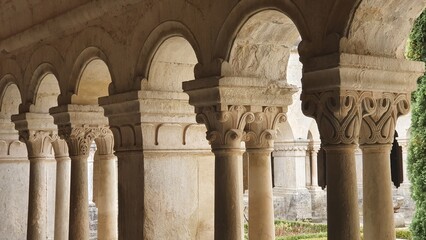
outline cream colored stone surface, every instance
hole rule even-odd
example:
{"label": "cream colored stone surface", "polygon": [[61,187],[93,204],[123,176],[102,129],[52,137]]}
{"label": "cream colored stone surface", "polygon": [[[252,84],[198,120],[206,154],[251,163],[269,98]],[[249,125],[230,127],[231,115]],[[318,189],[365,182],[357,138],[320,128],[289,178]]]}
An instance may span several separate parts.
{"label": "cream colored stone surface", "polygon": [[[108,140],[96,142],[102,149],[118,157],[118,219],[119,239],[204,239],[233,240],[242,238],[242,166],[241,154],[245,147],[241,143],[254,137],[246,128],[266,109],[277,109],[288,116],[278,119],[276,135],[268,132],[277,141],[273,170],[276,186],[293,189],[286,193],[289,199],[299,199],[320,206],[312,178],[314,169],[307,154],[310,144],[321,139],[323,144],[349,149],[349,145],[358,143],[359,136],[369,131],[359,129],[362,116],[376,108],[371,99],[396,93],[410,94],[415,88],[415,79],[424,72],[424,64],[403,60],[406,41],[413,22],[426,5],[424,0],[275,1],[235,0],[202,1],[176,0],[24,1],[1,1],[0,13],[0,159],[1,182],[0,205],[6,214],[17,208],[18,222],[0,220],[0,235],[10,239],[20,239],[26,235],[26,213],[29,186],[36,186],[39,179],[34,177],[28,183],[29,169],[21,163],[35,157],[38,147],[27,140],[39,130],[50,132],[41,150],[47,150],[57,133],[64,138],[71,137],[69,155],[77,159],[86,156],[90,143],[99,136],[100,128],[108,132]],[[358,239],[357,182],[361,182],[361,164],[356,162],[352,149],[335,153],[329,165],[330,183],[327,188],[329,203],[338,204],[329,210],[329,230],[335,239]],[[86,239],[88,194],[86,190],[86,163],[82,160],[74,168],[72,188],[75,193],[71,209],[77,204],[79,216],[71,215],[74,238]],[[48,168],[46,199],[40,204],[32,200],[29,204],[47,205],[45,216],[47,227],[37,235],[53,237],[53,210],[60,199],[54,200],[56,173],[62,171],[51,164]],[[306,142],[306,147],[291,155],[288,149],[279,149],[280,142]],[[10,199],[20,199],[10,204],[4,196],[3,189],[10,191],[15,181],[19,183]],[[402,125],[396,126],[402,145],[408,137],[407,129]],[[409,99],[399,106],[406,110],[410,103]],[[21,139],[27,139],[25,147],[14,129],[18,129]],[[77,129],[82,130],[77,138],[72,133]],[[58,181],[58,186],[65,186],[67,181]],[[10,234],[2,226],[13,228]],[[381,128],[389,133],[393,128]],[[41,187],[34,194],[44,192]]]}
{"label": "cream colored stone surface", "polygon": [[[145,204],[146,208],[145,213],[145,222],[144,226],[146,239],[168,239],[172,238],[183,239],[204,239],[200,237],[211,237],[211,226],[212,224],[209,212],[213,212],[213,194],[212,190],[203,189],[202,183],[212,179],[208,177],[209,173],[212,169],[200,168],[200,164],[206,162],[207,166],[211,167],[211,153],[207,152],[203,153],[189,153],[169,152],[157,153],[147,152],[144,159],[145,165]],[[202,173],[207,174],[206,178]],[[162,228],[162,232],[157,230]]]}
{"label": "cream colored stone surface", "polygon": [[1,191],[0,200],[1,204],[0,211],[0,215],[3,216],[0,220],[0,232],[4,239],[25,239],[27,230],[28,208],[28,196],[29,166],[28,161],[11,160],[6,162],[1,159],[0,166],[0,187]]}

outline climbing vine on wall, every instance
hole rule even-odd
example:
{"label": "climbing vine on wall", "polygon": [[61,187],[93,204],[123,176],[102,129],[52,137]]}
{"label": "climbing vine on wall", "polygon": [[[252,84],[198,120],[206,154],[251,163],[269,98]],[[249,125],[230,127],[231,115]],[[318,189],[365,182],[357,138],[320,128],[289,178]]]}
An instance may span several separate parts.
{"label": "climbing vine on wall", "polygon": [[[411,226],[414,240],[426,240],[426,75],[418,79],[418,87],[412,98],[412,113],[411,134],[408,157],[408,165],[409,177],[412,184],[412,196],[416,204],[416,211]],[[410,36],[408,47],[407,56],[410,60],[422,61],[426,62],[426,9],[416,21]]]}

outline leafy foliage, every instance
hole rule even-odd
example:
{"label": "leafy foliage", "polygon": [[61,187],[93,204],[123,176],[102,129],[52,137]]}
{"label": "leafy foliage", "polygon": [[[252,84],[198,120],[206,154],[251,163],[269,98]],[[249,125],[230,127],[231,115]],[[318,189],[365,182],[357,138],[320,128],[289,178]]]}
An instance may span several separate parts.
{"label": "leafy foliage", "polygon": [[[416,204],[416,211],[411,226],[413,240],[426,240],[426,75],[418,79],[418,88],[414,94],[412,100],[412,112],[411,135],[408,153],[408,165],[409,177],[412,184],[412,196]],[[426,12],[425,10],[416,21],[410,36],[409,44],[407,53],[407,57],[412,60],[421,61],[426,62]]]}
{"label": "leafy foliage", "polygon": [[425,45],[426,41],[426,11],[424,11],[415,22],[411,33],[410,34],[408,46],[407,51],[407,58],[412,59],[410,60],[422,61],[426,62],[426,49]]}

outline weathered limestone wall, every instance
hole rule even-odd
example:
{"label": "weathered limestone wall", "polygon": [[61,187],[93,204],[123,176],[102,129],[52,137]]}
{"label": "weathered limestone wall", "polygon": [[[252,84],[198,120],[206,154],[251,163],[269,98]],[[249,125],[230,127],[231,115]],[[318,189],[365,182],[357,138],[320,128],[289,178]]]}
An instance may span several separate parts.
{"label": "weathered limestone wall", "polygon": [[0,232],[0,239],[4,240],[9,239],[26,239],[28,208],[28,195],[29,173],[29,164],[28,160],[20,160],[22,161],[2,159],[4,160],[0,160]]}
{"label": "weathered limestone wall", "polygon": [[146,152],[144,161],[145,163],[145,228],[145,239],[205,239],[212,236],[213,226],[213,172],[214,166],[212,157],[210,152],[206,151],[202,152]]}

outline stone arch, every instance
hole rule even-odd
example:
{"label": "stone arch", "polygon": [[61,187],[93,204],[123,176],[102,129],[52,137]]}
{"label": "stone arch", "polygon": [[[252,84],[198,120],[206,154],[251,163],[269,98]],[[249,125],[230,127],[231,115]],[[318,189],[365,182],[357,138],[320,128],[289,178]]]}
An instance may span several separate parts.
{"label": "stone arch", "polygon": [[[16,83],[15,78],[11,75],[5,75],[0,81],[0,89],[4,90],[0,93],[0,110],[1,118],[4,119],[6,118],[10,120],[10,117],[14,114],[18,114],[19,112],[19,105],[20,105],[22,101],[21,92],[18,85]],[[7,109],[5,108],[7,105]]]}
{"label": "stone arch", "polygon": [[[5,96],[8,89],[11,85],[15,85],[19,94],[19,100],[22,101],[21,92],[21,91],[15,77],[11,74],[7,74],[1,78],[0,81],[0,89],[4,90],[1,92],[0,93],[0,112],[3,112],[3,108],[4,102],[2,102],[7,100],[7,98]],[[19,112],[17,107],[17,111],[13,114],[17,114]]]}
{"label": "stone arch", "polygon": [[158,26],[151,32],[141,48],[136,65],[135,70],[134,76],[138,76],[135,80],[135,90],[141,90],[140,81],[149,78],[149,73],[151,69],[154,58],[163,45],[163,44],[168,42],[172,39],[183,39],[191,46],[192,50],[195,54],[196,58],[199,63],[202,59],[200,47],[194,35],[191,31],[187,26],[180,22],[174,21],[168,21],[163,23]]}
{"label": "stone arch", "polygon": [[281,12],[276,10],[263,10],[252,15],[239,27],[238,32],[233,40],[231,50],[222,65],[221,71],[221,75],[264,79],[268,81],[286,81],[287,70],[288,62],[292,49],[295,49],[301,40],[299,32],[296,26],[291,19]]}
{"label": "stone arch", "polygon": [[51,72],[40,72],[33,78],[38,80],[37,85],[35,89],[30,90],[35,92],[32,96],[32,100],[29,107],[29,112],[43,113],[47,114],[49,113],[49,109],[58,105],[57,99],[60,93],[60,89],[58,84],[57,75]]}
{"label": "stone arch", "polygon": [[0,74],[1,84],[6,84],[6,85],[10,82],[11,82],[17,85],[21,93],[21,98],[23,102],[23,96],[21,91],[22,91],[24,83],[23,71],[19,64],[14,60],[7,58],[9,59],[4,59],[0,64]]}
{"label": "stone arch", "polygon": [[[48,109],[44,109],[47,105],[43,106],[46,102],[42,103],[38,103],[38,100],[52,94],[56,95],[55,99],[51,96],[48,97],[49,101],[48,106],[52,107],[57,105],[57,98],[60,93],[59,79],[59,75],[55,67],[49,63],[42,63],[33,71],[31,77],[27,77],[29,84],[25,99],[25,103],[21,107],[21,112],[36,111],[42,110],[39,107],[43,108],[43,113],[48,113]],[[26,75],[30,75],[30,72],[27,72]],[[43,81],[45,80],[48,82],[47,84]],[[56,102],[54,105],[52,101]],[[41,96],[41,94],[45,96]]]}
{"label": "stone arch", "polygon": [[228,16],[219,33],[215,45],[214,57],[218,65],[220,65],[222,61],[229,61],[234,42],[238,34],[247,21],[255,15],[264,11],[277,11],[288,17],[294,24],[298,31],[303,41],[309,41],[310,35],[310,30],[300,10],[297,5],[290,1],[241,1],[236,5]]}
{"label": "stone arch", "polygon": [[84,63],[83,61],[79,72],[75,72],[79,74],[76,80],[73,91],[74,94],[71,97],[71,103],[81,105],[98,105],[98,98],[109,95],[108,89],[112,81],[112,77],[107,63],[102,60],[102,53],[92,48],[87,51],[94,51],[100,54],[101,57],[93,57],[93,55],[89,55],[90,57]]}
{"label": "stone arch", "polygon": [[182,81],[194,80],[194,68],[197,63],[197,59],[196,54],[191,45],[184,37],[170,37],[165,39],[158,48],[151,60],[150,67],[148,72],[147,79],[142,81],[141,89],[148,90],[170,91],[177,92],[182,92]]}
{"label": "stone arch", "polygon": [[[111,72],[110,64],[108,58],[103,51],[96,47],[88,47],[82,51],[75,61],[71,72],[66,99],[63,99],[61,104],[74,103],[76,98],[81,92],[79,94],[79,89],[81,89],[82,79],[85,79],[86,77],[93,78],[97,78],[96,82],[89,83],[83,80],[83,84],[89,86],[90,88],[85,90],[83,96],[95,98],[107,95],[111,87],[110,83],[112,82],[114,78]],[[95,92],[96,92],[97,88],[96,83],[102,83],[101,90],[101,94],[90,95]],[[95,103],[93,99],[90,99],[91,104],[97,104],[97,99]],[[105,81],[99,80],[99,78],[104,78],[109,78]],[[96,71],[98,71],[102,74],[96,76]],[[81,104],[83,100],[81,99],[76,101]],[[105,86],[105,84],[109,84],[109,86]]]}
{"label": "stone arch", "polygon": [[294,136],[292,128],[289,122],[288,121],[284,121],[286,122],[279,123],[277,130],[277,138],[276,142],[281,142],[290,141],[294,140]]}
{"label": "stone arch", "polygon": [[[312,139],[314,141],[320,141],[320,135],[318,127],[315,121],[311,121],[311,124],[308,131],[308,135],[307,139]],[[310,138],[309,136],[310,134]]]}
{"label": "stone arch", "polygon": [[356,8],[347,26],[343,37],[340,41],[340,51],[347,53],[378,56],[394,58],[404,58],[404,54],[407,40],[413,24],[416,19],[426,7],[426,2],[422,0],[362,0]]}
{"label": "stone arch", "polygon": [[129,64],[127,64],[125,53],[123,46],[116,42],[114,40],[108,33],[101,29],[96,27],[87,28],[74,38],[70,46],[67,50],[67,57],[66,67],[68,79],[67,94],[60,99],[60,104],[66,104],[71,102],[71,97],[75,92],[79,83],[80,78],[83,71],[92,60],[99,59],[103,61],[108,67],[111,77],[111,84],[108,89],[111,94],[126,91],[130,83],[126,82],[130,75]]}

